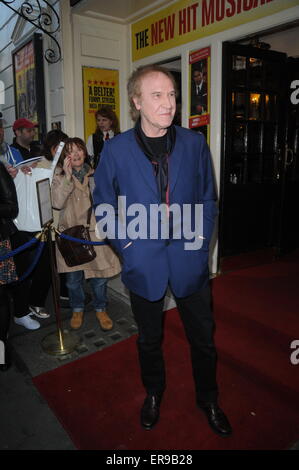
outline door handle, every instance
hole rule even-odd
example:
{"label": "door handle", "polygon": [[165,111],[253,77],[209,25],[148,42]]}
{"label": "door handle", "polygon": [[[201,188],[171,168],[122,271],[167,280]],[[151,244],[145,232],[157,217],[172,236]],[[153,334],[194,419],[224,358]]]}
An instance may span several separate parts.
{"label": "door handle", "polygon": [[[285,168],[293,164],[294,158],[294,154],[293,150],[287,147],[287,145],[286,144],[285,151]],[[288,155],[292,156],[291,157],[290,160],[288,160]]]}

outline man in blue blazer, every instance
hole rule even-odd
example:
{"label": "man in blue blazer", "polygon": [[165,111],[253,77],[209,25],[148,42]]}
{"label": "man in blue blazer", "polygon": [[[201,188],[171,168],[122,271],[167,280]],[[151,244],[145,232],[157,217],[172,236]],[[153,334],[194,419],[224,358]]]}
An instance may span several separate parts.
{"label": "man in blue blazer", "polygon": [[208,262],[209,243],[212,235],[216,213],[215,194],[210,154],[203,135],[172,125],[176,107],[176,88],[174,78],[168,70],[156,65],[137,68],[128,81],[128,92],[132,116],[136,123],[135,128],[116,136],[105,144],[95,176],[94,201],[99,233],[107,237],[123,261],[122,280],[129,290],[132,308],[139,332],[137,340],[142,380],[147,393],[141,411],[141,424],[146,429],[150,429],[158,422],[160,405],[165,387],[165,369],[161,344],[163,333],[163,302],[168,285],[173,292],[190,346],[197,403],[206,416],[211,427],[218,435],[227,436],[232,432],[228,419],[218,405],[218,389],[216,379],[216,367],[217,355],[213,339],[214,323],[211,313]]}

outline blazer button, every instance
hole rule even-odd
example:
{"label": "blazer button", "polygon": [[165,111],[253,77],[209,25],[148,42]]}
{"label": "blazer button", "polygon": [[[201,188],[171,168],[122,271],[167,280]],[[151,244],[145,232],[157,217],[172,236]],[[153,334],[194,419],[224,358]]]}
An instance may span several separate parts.
{"label": "blazer button", "polygon": [[169,246],[170,242],[171,241],[167,240],[165,242],[165,246]]}

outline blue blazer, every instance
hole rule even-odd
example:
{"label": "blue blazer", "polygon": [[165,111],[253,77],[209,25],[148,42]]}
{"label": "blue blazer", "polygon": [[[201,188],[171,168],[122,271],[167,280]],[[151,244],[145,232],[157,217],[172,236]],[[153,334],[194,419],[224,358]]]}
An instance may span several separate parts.
{"label": "blue blazer", "polygon": [[[123,261],[122,279],[127,288],[137,294],[151,301],[162,299],[169,284],[174,295],[178,297],[185,297],[199,290],[207,284],[209,278],[208,265],[208,255],[209,245],[213,230],[216,213],[214,182],[209,149],[203,135],[190,130],[176,126],[176,142],[169,159],[169,204],[183,211],[183,204],[188,204],[192,215],[189,219],[191,230],[195,229],[195,204],[202,204],[203,212],[203,232],[201,237],[202,246],[194,250],[186,249],[186,242],[193,242],[189,235],[188,240],[184,235],[180,238],[164,239],[160,228],[154,239],[150,237],[150,204],[157,206],[161,203],[156,180],[151,163],[142,151],[136,140],[133,129],[123,133],[106,142],[101,157],[100,163],[95,173],[95,188],[93,196],[97,221],[106,222],[111,220],[111,207],[115,209],[115,224],[107,224],[109,240]],[[125,197],[126,207],[124,211],[127,216],[126,220],[118,203],[118,196]],[[142,214],[137,206],[130,206],[137,203],[143,204]],[[180,218],[175,223],[182,228],[183,217]],[[136,240],[134,234],[134,227],[140,236]],[[108,204],[106,213],[100,204]],[[160,216],[159,223],[163,224],[166,219]],[[126,232],[130,227],[129,237]],[[99,216],[99,209],[103,210]],[[131,241],[130,245],[125,247]]]}

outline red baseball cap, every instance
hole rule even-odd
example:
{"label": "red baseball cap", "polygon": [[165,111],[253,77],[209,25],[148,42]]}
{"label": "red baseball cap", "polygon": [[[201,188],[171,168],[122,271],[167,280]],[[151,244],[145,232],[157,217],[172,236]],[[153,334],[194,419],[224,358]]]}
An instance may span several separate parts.
{"label": "red baseball cap", "polygon": [[37,127],[37,124],[32,122],[25,118],[20,118],[15,121],[13,125],[13,131],[18,130],[16,129],[24,128],[31,129]]}

